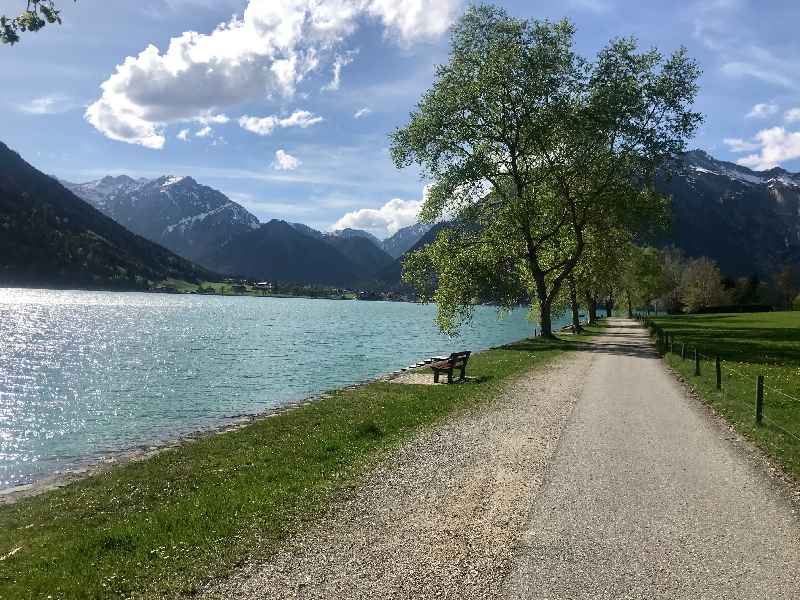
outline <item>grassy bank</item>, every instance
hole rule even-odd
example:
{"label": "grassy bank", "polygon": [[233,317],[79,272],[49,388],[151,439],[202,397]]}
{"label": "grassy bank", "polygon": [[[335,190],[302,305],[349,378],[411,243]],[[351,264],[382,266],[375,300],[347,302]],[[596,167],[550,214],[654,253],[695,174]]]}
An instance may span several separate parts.
{"label": "grassy bank", "polygon": [[464,385],[442,386],[401,385],[379,382],[333,393],[320,401],[259,421],[239,431],[213,436],[160,454],[148,460],[118,467],[108,472],[12,506],[0,507],[0,599],[166,597],[194,591],[206,578],[223,575],[250,556],[264,556],[356,482],[361,474],[388,449],[421,427],[429,425],[455,412],[491,401],[505,381],[580,345],[581,339],[567,336],[562,342],[535,339],[474,355],[467,372],[478,381]]}
{"label": "grassy bank", "polygon": [[[800,313],[795,312],[695,315],[656,318],[652,321],[674,336],[677,344],[666,356],[667,362],[695,388],[706,402],[710,404],[743,434],[762,448],[796,477],[800,479],[800,399],[800,367]],[[755,421],[756,377],[760,374],[765,376],[764,422],[759,426]],[[701,376],[694,376],[693,351],[695,347],[708,358],[701,361]],[[714,359],[718,355],[722,362],[722,391],[717,391]],[[681,343],[687,343],[687,360],[681,359]]]}

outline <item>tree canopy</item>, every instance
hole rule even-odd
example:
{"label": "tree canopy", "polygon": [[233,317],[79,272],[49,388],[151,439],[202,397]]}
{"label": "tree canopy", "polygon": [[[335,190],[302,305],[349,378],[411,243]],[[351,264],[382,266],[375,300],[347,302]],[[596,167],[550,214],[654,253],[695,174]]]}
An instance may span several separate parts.
{"label": "tree canopy", "polygon": [[6,15],[0,15],[0,39],[3,43],[12,45],[20,41],[20,33],[38,31],[48,24],[61,23],[60,10],[57,6],[55,0],[26,0],[25,7],[17,17],[10,17]]}
{"label": "tree canopy", "polygon": [[448,63],[437,67],[433,86],[423,95],[406,126],[392,133],[392,155],[398,168],[416,163],[431,184],[420,215],[423,221],[449,220],[452,226],[444,230],[434,243],[406,259],[405,278],[417,287],[423,299],[437,302],[439,327],[452,333],[470,316],[474,302],[491,301],[508,308],[533,299],[544,335],[551,334],[551,312],[566,279],[574,272],[592,237],[601,241],[608,229],[634,230],[663,211],[666,202],[653,191],[652,183],[659,169],[667,169],[701,122],[701,115],[690,110],[697,88],[699,69],[682,48],[666,58],[655,49],[639,52],[634,38],[613,39],[591,63],[573,51],[575,27],[567,20],[557,22],[515,19],[499,8],[483,5],[469,8],[453,29]]}

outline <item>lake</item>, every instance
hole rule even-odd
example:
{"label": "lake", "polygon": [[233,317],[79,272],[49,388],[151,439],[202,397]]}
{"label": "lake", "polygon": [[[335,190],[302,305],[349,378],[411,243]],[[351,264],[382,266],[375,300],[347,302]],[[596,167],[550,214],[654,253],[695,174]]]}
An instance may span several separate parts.
{"label": "lake", "polygon": [[524,338],[533,332],[525,310],[517,310],[500,321],[492,307],[478,307],[473,323],[455,340],[439,334],[434,325],[435,307],[404,303],[271,298],[233,297],[13,289],[0,289],[0,488],[27,483],[137,445],[162,442],[198,430],[216,426],[241,415],[257,413],[328,390],[372,378],[426,358],[463,349],[478,350]]}

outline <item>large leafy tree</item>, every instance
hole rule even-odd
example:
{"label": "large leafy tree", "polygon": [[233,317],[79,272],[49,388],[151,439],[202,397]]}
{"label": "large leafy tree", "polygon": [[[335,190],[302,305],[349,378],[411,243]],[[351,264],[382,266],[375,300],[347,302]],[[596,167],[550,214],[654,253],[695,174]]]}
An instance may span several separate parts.
{"label": "large leafy tree", "polygon": [[704,308],[726,304],[730,302],[730,297],[724,287],[722,275],[715,262],[705,257],[700,257],[687,262],[681,278],[679,293],[686,312],[696,312]]}
{"label": "large leafy tree", "polygon": [[16,44],[20,38],[20,33],[28,31],[33,32],[40,30],[48,24],[61,23],[60,12],[54,0],[26,0],[25,7],[18,16],[12,17],[5,15],[0,15],[0,42],[8,44]]}
{"label": "large leafy tree", "polygon": [[609,311],[616,292],[619,288],[624,267],[630,256],[630,233],[623,227],[608,227],[599,228],[590,227],[586,233],[586,247],[576,267],[569,277],[570,287],[575,286],[575,301],[573,305],[573,321],[577,310],[578,301],[583,301],[588,313],[588,320],[590,324],[596,323],[598,305],[604,303]]}
{"label": "large leafy tree", "polygon": [[656,50],[639,52],[633,39],[615,39],[590,63],[573,51],[574,27],[567,20],[555,23],[514,19],[498,7],[471,6],[453,29],[449,62],[437,68],[434,84],[423,96],[406,126],[392,133],[392,154],[398,168],[416,163],[431,184],[421,215],[423,221],[451,220],[455,225],[443,232],[432,245],[406,260],[405,279],[417,285],[423,299],[437,302],[440,328],[453,332],[470,314],[475,301],[490,300],[506,307],[530,298],[536,307],[543,334],[551,336],[551,311],[567,277],[572,273],[587,245],[587,228],[632,223],[662,203],[650,186],[656,171],[682,150],[702,118],[689,109],[697,91],[698,66],[681,49],[666,59]]}
{"label": "large leafy tree", "polygon": [[620,290],[625,300],[629,317],[632,317],[634,308],[643,307],[647,310],[657,298],[669,292],[669,286],[664,269],[664,263],[661,253],[655,248],[630,245],[627,252],[628,256],[626,263],[621,270],[620,281]]}

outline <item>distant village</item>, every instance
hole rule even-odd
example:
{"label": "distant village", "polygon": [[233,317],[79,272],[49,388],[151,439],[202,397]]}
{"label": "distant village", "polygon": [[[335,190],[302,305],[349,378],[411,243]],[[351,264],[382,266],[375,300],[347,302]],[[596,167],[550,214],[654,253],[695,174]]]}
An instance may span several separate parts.
{"label": "distant village", "polygon": [[419,298],[410,290],[360,289],[343,288],[275,281],[261,281],[233,278],[226,278],[218,282],[203,282],[191,284],[181,281],[165,281],[149,289],[150,292],[159,293],[244,296],[283,297],[297,297],[344,300],[381,301],[416,302]]}

